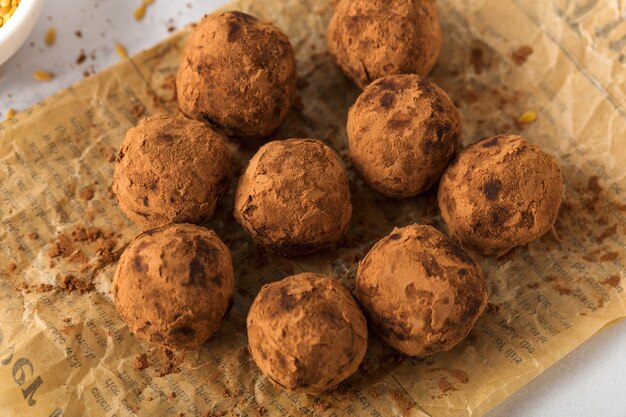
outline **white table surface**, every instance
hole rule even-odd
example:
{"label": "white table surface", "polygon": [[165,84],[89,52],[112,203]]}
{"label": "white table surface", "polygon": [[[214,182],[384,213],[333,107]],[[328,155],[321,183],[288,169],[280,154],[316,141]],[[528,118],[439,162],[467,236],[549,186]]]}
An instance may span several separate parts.
{"label": "white table surface", "polygon": [[[119,60],[114,48],[115,42],[122,43],[131,55],[152,45],[168,35],[168,27],[174,25],[177,29],[197,19],[226,1],[222,0],[157,0],[148,9],[144,21],[136,22],[132,12],[141,0],[47,0],[38,25],[22,49],[0,68],[0,118],[3,118],[9,108],[24,109],[51,94],[82,79],[84,70],[92,72],[105,68]],[[489,417],[626,417],[626,322],[622,322],[593,338],[542,374],[489,413]],[[55,73],[55,79],[50,82],[36,82],[31,74],[40,68]],[[43,40],[48,27],[57,28],[57,43],[52,47],[46,47]],[[81,66],[75,62],[82,48],[88,57]],[[78,30],[82,32],[82,39],[75,35]]]}

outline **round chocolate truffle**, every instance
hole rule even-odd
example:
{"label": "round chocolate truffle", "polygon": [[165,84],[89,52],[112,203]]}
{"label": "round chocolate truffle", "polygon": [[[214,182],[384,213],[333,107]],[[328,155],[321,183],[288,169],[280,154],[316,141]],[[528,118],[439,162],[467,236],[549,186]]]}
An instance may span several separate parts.
{"label": "round chocolate truffle", "polygon": [[197,226],[186,224],[176,224],[147,230],[139,235],[131,242],[122,255],[113,279],[112,292],[117,310],[135,336],[174,350],[198,348],[217,330],[232,304],[234,285],[233,267],[229,250],[214,232]]}
{"label": "round chocolate truffle", "polygon": [[186,44],[176,80],[179,107],[187,116],[218,126],[233,135],[255,138],[265,136],[276,130],[285,118],[295,98],[297,74],[295,56],[287,36],[270,23],[258,21],[255,17],[239,12],[225,12],[208,15],[195,27]]}
{"label": "round chocolate truffle", "polygon": [[371,323],[384,340],[396,349],[408,355],[421,357],[450,350],[468,334],[487,304],[487,287],[480,267],[459,247],[433,227],[424,225],[410,225],[403,228],[395,228],[391,234],[378,241],[358,266],[356,284],[356,294]]}
{"label": "round chocolate truffle", "polygon": [[134,222],[150,226],[154,226],[166,223],[200,223],[210,218],[213,214],[219,201],[230,185],[232,172],[229,150],[221,136],[203,123],[180,116],[159,115],[142,119],[136,127],[129,129],[115,161],[115,171],[112,189],[123,212]]}
{"label": "round chocolate truffle", "polygon": [[263,286],[250,309],[247,320],[248,342],[251,355],[263,373],[276,385],[291,391],[317,394],[334,387],[356,371],[364,356],[367,348],[367,327],[365,318],[347,288],[336,280],[315,273],[303,273]]}
{"label": "round chocolate truffle", "polygon": [[327,43],[330,54],[345,74],[361,88],[381,77],[394,74],[417,74],[426,76],[434,65],[439,55],[442,44],[442,36],[435,0],[346,0],[339,3],[329,24],[327,35]]}
{"label": "round chocolate truffle", "polygon": [[236,194],[234,215],[237,220],[247,231],[252,239],[281,255],[290,256],[307,254],[329,246],[339,240],[348,227],[352,210],[348,180],[339,158],[330,148],[318,140],[308,139],[291,139],[271,142],[263,146],[249,162],[240,179]]}
{"label": "round chocolate truffle", "polygon": [[427,190],[440,178],[457,147],[457,140],[460,129],[460,118],[457,110],[445,92],[432,83],[417,75],[391,75],[376,80],[366,88],[349,111],[347,127],[348,144],[353,165],[363,180],[376,190],[390,197],[410,197]]}
{"label": "round chocolate truffle", "polygon": [[552,228],[557,218],[562,196],[563,182],[559,166],[555,159],[518,135],[501,135],[489,138],[474,144],[461,151],[442,177],[439,188],[438,201],[442,216],[452,237],[463,244],[486,255],[501,255],[518,246],[526,244],[540,237]]}

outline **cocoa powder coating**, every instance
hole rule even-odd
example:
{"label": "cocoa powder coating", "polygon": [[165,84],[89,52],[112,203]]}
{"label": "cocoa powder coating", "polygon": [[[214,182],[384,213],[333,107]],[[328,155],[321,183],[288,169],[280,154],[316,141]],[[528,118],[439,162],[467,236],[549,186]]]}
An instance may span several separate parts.
{"label": "cocoa powder coating", "polygon": [[327,44],[331,56],[345,74],[361,88],[373,81],[384,76],[394,74],[417,74],[426,76],[434,65],[439,55],[442,44],[442,36],[435,0],[346,0],[339,3],[329,24],[327,32]]}
{"label": "cocoa powder coating", "polygon": [[276,385],[287,390],[315,394],[331,389],[357,371],[367,349],[367,327],[365,318],[347,288],[336,280],[315,273],[301,273],[270,284],[264,285],[251,306],[247,320],[248,342],[251,355],[263,373]]}
{"label": "cocoa powder coating", "polygon": [[285,118],[295,99],[297,73],[295,55],[287,36],[271,23],[261,22],[249,15],[239,12],[225,12],[208,15],[195,27],[186,44],[176,80],[178,100],[181,111],[188,116],[221,128],[230,134],[245,137],[263,137],[276,130]]}
{"label": "cocoa powder coating", "polygon": [[213,214],[219,201],[230,185],[232,173],[230,153],[223,138],[203,123],[180,116],[159,115],[146,118],[140,121],[137,126],[129,130],[116,158],[114,180],[112,189],[123,212],[134,222],[150,226],[154,226],[167,223],[200,223],[210,218]]}
{"label": "cocoa powder coating", "polygon": [[539,238],[551,229],[556,220],[560,205],[563,188],[563,181],[559,165],[553,157],[543,152],[538,146],[528,143],[523,137],[516,135],[498,135],[474,144],[462,151],[448,168],[442,177],[439,188],[438,201],[442,216],[452,237],[463,244],[477,250],[486,255],[502,255],[515,247],[527,244]]}
{"label": "cocoa powder coating", "polygon": [[282,255],[289,256],[307,254],[329,246],[339,240],[348,227],[352,211],[348,181],[346,174],[338,156],[327,146],[318,140],[308,139],[292,139],[271,142],[261,147],[245,168],[239,182],[236,194],[234,216],[255,241]]}
{"label": "cocoa powder coating", "polygon": [[113,279],[112,292],[117,310],[135,336],[174,350],[198,348],[215,332],[232,304],[234,285],[233,267],[229,250],[214,232],[197,226],[186,224],[175,224],[148,230],[137,236],[129,245],[122,255]]}
{"label": "cocoa powder coating", "polygon": [[417,75],[391,75],[379,79],[367,86],[350,110],[347,125],[348,144],[353,165],[363,180],[376,190],[390,197],[410,197],[427,190],[440,178],[457,147],[457,140],[460,130],[460,116],[454,105],[445,92],[434,84]]}
{"label": "cocoa powder coating", "polygon": [[398,350],[408,355],[421,357],[450,350],[468,334],[487,304],[487,287],[480,267],[459,247],[433,227],[413,224],[403,228],[397,228],[389,235],[378,241],[358,266],[356,284],[356,295],[375,329],[385,341]]}

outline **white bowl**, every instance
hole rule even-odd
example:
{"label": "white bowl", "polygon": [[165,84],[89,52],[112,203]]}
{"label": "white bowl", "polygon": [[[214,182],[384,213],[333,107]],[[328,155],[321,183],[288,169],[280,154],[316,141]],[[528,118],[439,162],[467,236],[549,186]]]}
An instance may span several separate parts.
{"label": "white bowl", "polygon": [[38,19],[42,9],[43,4],[43,0],[21,0],[15,12],[5,25],[0,28],[0,65],[10,58],[22,45],[31,33]]}

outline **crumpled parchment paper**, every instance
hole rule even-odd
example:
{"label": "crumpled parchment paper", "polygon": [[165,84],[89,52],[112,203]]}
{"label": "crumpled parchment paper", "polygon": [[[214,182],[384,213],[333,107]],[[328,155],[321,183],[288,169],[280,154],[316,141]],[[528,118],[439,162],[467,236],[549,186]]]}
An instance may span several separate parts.
{"label": "crumpled parchment paper", "polygon": [[[333,7],[330,0],[240,0],[228,6],[274,22],[288,34],[299,56],[299,103],[274,138],[311,137],[324,139],[342,155],[350,172],[354,213],[350,232],[338,248],[305,258],[285,259],[257,249],[232,218],[233,184],[211,226],[232,249],[238,286],[234,306],[219,332],[199,350],[176,356],[175,372],[159,377],[168,362],[158,348],[132,337],[113,307],[109,291],[115,264],[98,262],[89,241],[81,248],[90,261],[81,263],[48,256],[50,243],[59,232],[69,232],[78,224],[115,232],[117,254],[140,229],[126,221],[110,194],[114,156],[126,130],[145,114],[176,110],[173,78],[187,30],[30,108],[0,126],[0,414],[4,416],[300,416],[480,416],[601,329],[626,315],[626,296],[623,289],[626,224],[626,110],[623,49],[624,5],[618,2],[567,0],[438,1],[445,37],[443,53],[430,77],[448,92],[460,110],[463,123],[462,143],[467,144],[495,134],[518,131],[559,158],[565,178],[565,198],[555,229],[544,238],[499,259],[477,256],[488,277],[492,304],[467,339],[451,351],[423,359],[404,358],[372,336],[361,370],[337,389],[319,397],[286,393],[272,386],[257,370],[246,349],[245,316],[260,285],[297,272],[312,271],[331,275],[353,288],[356,265],[372,244],[394,227],[420,221],[442,227],[434,193],[402,201],[387,199],[369,190],[353,173],[346,157],[344,128],[347,110],[359,93],[328,60],[323,35]],[[25,290],[23,285],[55,284],[64,273],[95,284],[96,290],[81,295],[77,292]],[[232,142],[237,174],[254,151]],[[132,366],[139,353],[146,353],[150,365],[141,371]],[[524,63],[510,56],[525,45],[533,50]],[[517,119],[528,110],[538,114],[534,123],[522,123]],[[79,197],[85,188],[94,192],[93,199]]]}

